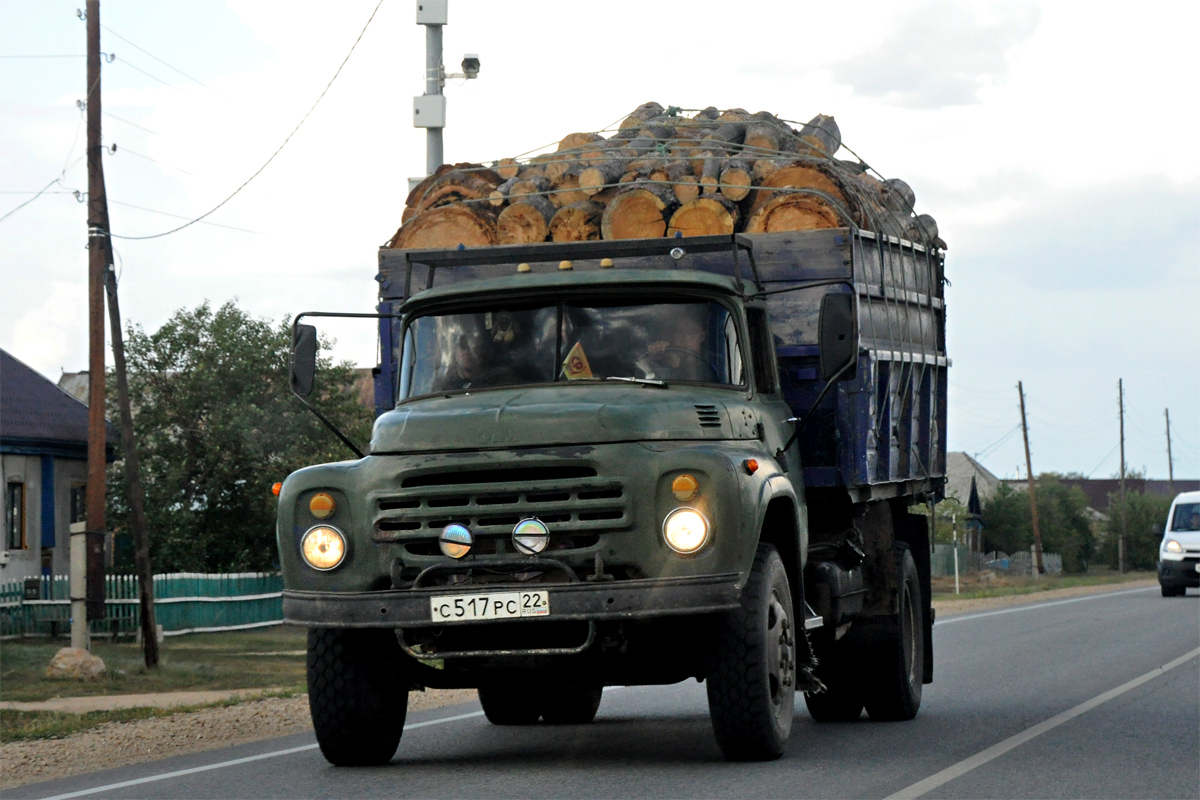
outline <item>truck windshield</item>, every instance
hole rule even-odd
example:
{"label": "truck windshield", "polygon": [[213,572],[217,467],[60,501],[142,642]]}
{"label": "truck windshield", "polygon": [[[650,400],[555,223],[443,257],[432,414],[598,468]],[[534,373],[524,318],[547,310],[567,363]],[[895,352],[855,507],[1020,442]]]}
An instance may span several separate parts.
{"label": "truck windshield", "polygon": [[638,380],[742,386],[744,379],[736,325],[730,311],[717,302],[652,302],[636,303],[625,302],[577,304],[565,303],[498,307],[488,310],[421,316],[407,326],[401,359],[400,399],[426,394],[515,385],[614,380]]}

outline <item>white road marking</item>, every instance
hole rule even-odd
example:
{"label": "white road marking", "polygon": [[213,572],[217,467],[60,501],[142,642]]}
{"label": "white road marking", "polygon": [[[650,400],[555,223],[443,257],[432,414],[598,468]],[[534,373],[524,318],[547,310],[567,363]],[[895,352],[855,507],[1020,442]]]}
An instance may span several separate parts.
{"label": "white road marking", "polygon": [[946,619],[939,619],[935,621],[935,628],[956,622],[1038,609],[1067,604],[1147,592],[1156,591],[1155,586],[1137,589],[1103,593],[1062,600],[1040,603],[1034,603],[992,611],[950,617]]}
{"label": "white road marking", "polygon": [[1184,664],[1200,655],[1199,647],[1167,664],[1046,720],[1002,741],[927,778],[909,786],[889,796],[884,800],[913,800],[999,757],[1033,739]]}
{"label": "white road marking", "polygon": [[[311,744],[302,746],[185,769],[136,779],[79,790],[50,797],[43,800],[66,800],[134,786],[147,784],[189,775],[273,758],[316,749],[318,744]],[[480,711],[409,724],[404,727],[405,732],[419,728],[483,716],[485,712]]]}

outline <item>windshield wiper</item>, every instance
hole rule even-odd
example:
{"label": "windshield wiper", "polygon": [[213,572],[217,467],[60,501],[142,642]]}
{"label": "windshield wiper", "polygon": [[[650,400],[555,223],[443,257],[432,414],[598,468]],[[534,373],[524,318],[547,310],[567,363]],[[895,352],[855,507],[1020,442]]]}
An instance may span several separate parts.
{"label": "windshield wiper", "polygon": [[666,388],[668,384],[664,381],[660,380],[629,377],[608,376],[602,379],[606,381],[614,381],[632,383],[642,385]]}

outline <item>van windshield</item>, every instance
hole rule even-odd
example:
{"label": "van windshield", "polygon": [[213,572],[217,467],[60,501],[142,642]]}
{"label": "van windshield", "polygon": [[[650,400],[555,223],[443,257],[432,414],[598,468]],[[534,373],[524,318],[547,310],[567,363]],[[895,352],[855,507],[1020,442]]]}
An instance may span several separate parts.
{"label": "van windshield", "polygon": [[1200,503],[1179,503],[1175,507],[1170,530],[1178,532],[1200,531]]}
{"label": "van windshield", "polygon": [[399,395],[401,399],[432,393],[452,392],[514,385],[631,379],[736,386],[744,384],[742,361],[735,322],[729,310],[717,302],[625,301],[610,302],[548,303],[423,316],[413,320],[406,329],[402,354]]}

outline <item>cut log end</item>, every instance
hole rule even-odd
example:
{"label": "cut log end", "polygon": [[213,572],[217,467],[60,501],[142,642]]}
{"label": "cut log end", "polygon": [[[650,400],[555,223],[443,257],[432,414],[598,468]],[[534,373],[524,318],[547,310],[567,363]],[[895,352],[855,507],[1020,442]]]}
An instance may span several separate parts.
{"label": "cut log end", "polygon": [[672,215],[666,234],[669,238],[678,234],[685,237],[707,235],[728,235],[734,232],[737,219],[736,207],[729,203],[710,197],[699,197],[683,205]]}
{"label": "cut log end", "polygon": [[666,231],[668,210],[667,203],[656,193],[644,188],[634,188],[618,195],[611,200],[605,210],[601,223],[601,231],[604,239],[622,239],[661,238]]}
{"label": "cut log end", "polygon": [[596,240],[601,238],[601,221],[604,208],[597,203],[590,201],[583,201],[564,206],[556,212],[549,225],[551,239],[556,242],[566,242]]}
{"label": "cut log end", "polygon": [[497,223],[498,242],[502,244],[527,244],[545,241],[549,234],[549,222],[554,217],[556,209],[545,197],[533,196],[520,201],[514,201],[500,213]]}
{"label": "cut log end", "polygon": [[818,198],[799,194],[785,194],[775,198],[757,210],[749,219],[745,229],[745,233],[763,233],[837,228],[845,224],[836,210]]}
{"label": "cut log end", "polygon": [[490,207],[486,210],[460,205],[454,205],[429,210],[416,215],[400,228],[389,244],[392,248],[415,249],[453,248],[461,244],[465,246],[483,246],[497,244],[498,236],[495,222]]}

